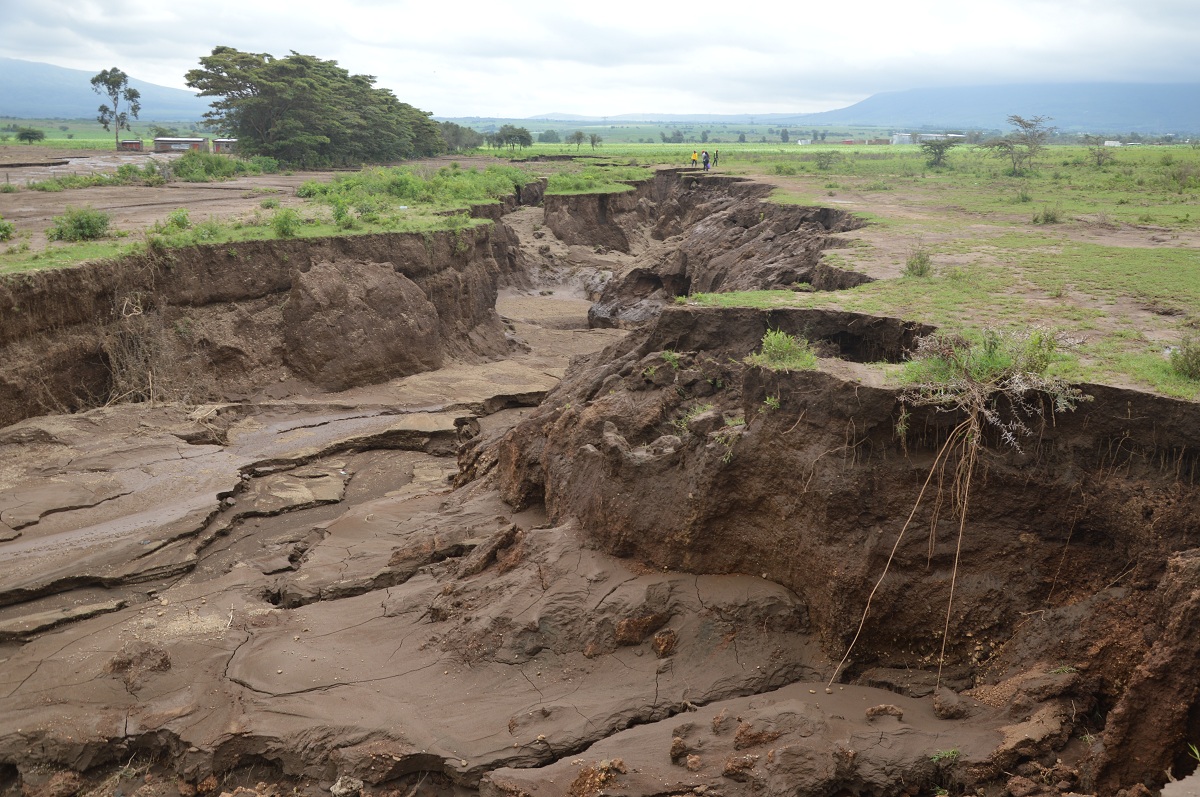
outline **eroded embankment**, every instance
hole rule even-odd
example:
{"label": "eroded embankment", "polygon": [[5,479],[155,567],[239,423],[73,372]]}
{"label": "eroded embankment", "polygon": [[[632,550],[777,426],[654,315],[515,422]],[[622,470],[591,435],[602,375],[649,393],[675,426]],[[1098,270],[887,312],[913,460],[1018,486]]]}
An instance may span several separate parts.
{"label": "eroded embankment", "polygon": [[[819,250],[857,222],[832,211],[767,206],[753,183],[668,173],[614,198],[551,198],[523,241],[505,223],[464,235],[360,238],[195,250],[195,263],[142,263],[119,279],[88,281],[60,308],[46,282],[16,346],[52,348],[102,317],[113,335],[149,315],[179,339],[187,317],[212,374],[256,389],[301,372],[292,345],[326,365],[401,335],[414,351],[379,350],[386,364],[425,354],[436,329],[451,356],[469,360],[508,353],[505,362],[455,363],[358,394],[240,402],[203,414],[129,406],[23,421],[1,433],[1,508],[0,639],[0,787],[65,797],[54,767],[85,771],[150,759],[179,779],[125,785],[151,797],[294,776],[365,793],[596,794],[602,787],[640,794],[897,795],[944,789],[1043,794],[1161,782],[1164,767],[1184,774],[1183,745],[1198,729],[1195,532],[1198,435],[1193,405],[1093,385],[1094,401],[1042,428],[1023,453],[990,453],[978,476],[960,564],[941,690],[935,674],[958,528],[926,502],[881,587],[843,681],[826,687],[954,416],[901,407],[873,362],[897,360],[928,327],[899,319],[807,310],[762,311],[667,307],[653,324],[579,360],[536,411],[517,409],[559,378],[567,358],[538,351],[580,334],[619,339],[623,332],[558,325],[512,349],[492,307],[498,281],[529,285],[543,246],[573,258],[568,243],[626,251],[610,287],[609,324],[631,324],[689,288],[770,287],[821,273]],[[743,361],[769,327],[810,336],[826,358],[819,371],[783,374],[748,368]],[[242,367],[248,339],[275,351],[267,366]],[[385,291],[402,328],[385,327],[375,293]],[[345,370],[350,380],[381,378],[361,362]]]}
{"label": "eroded embankment", "polygon": [[[754,573],[793,589],[806,606],[815,636],[835,661],[855,636],[864,606],[929,475],[937,451],[959,418],[927,408],[902,408],[897,388],[880,387],[870,368],[835,361],[814,372],[774,373],[742,364],[767,327],[809,332],[833,355],[860,362],[896,357],[925,329],[898,320],[809,311],[760,311],[675,307],[664,310],[654,327],[576,365],[534,414],[481,454],[475,470],[495,469],[503,496],[516,506],[543,502],[552,522],[574,521],[601,549],[659,567],[704,573]],[[955,587],[942,681],[1022,717],[1040,716],[1052,726],[1005,766],[1054,754],[1083,762],[1084,784],[1107,792],[1145,779],[1153,783],[1173,764],[1187,770],[1185,744],[1198,732],[1197,634],[1182,627],[1195,619],[1200,506],[1200,423],[1194,404],[1099,385],[1085,385],[1093,399],[1070,413],[1050,416],[1018,453],[993,440],[972,487],[971,509],[955,574],[958,525],[950,510],[952,473],[934,481],[878,592],[848,667],[852,682],[891,686],[917,695],[932,688],[952,583]],[[1063,752],[1080,733],[1104,743]]]}
{"label": "eroded embankment", "polygon": [[52,409],[76,410],[115,398],[199,401],[250,395],[268,384],[295,377],[323,389],[343,389],[440,367],[448,358],[497,357],[508,352],[495,307],[497,277],[510,257],[508,243],[489,226],[454,233],[369,235],[314,240],[266,241],[175,249],[72,268],[32,272],[0,281],[0,363],[0,424]]}
{"label": "eroded embankment", "polygon": [[764,201],[771,187],[740,178],[664,170],[627,193],[545,197],[545,225],[566,243],[583,243],[635,255],[630,267],[613,277],[588,315],[593,326],[633,327],[652,319],[673,298],[695,292],[755,290],[801,286],[819,291],[843,289],[871,281],[866,275],[831,267],[821,262],[821,252],[840,243],[833,234],[859,228],[863,221],[837,209],[777,205]]}

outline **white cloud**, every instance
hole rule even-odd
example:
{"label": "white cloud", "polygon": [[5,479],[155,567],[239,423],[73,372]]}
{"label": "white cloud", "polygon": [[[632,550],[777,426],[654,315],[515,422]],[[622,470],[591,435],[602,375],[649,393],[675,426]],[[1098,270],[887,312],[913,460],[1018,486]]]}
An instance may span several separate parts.
{"label": "white cloud", "polygon": [[184,73],[219,44],[282,56],[293,50],[335,60],[351,72],[371,74],[405,101],[440,115],[530,115],[553,111],[597,115],[633,112],[804,112],[840,107],[877,92],[925,86],[1109,80],[1155,82],[1196,81],[1200,34],[1200,4],[1190,0],[994,0],[988,4],[946,0],[860,0],[834,7],[797,0],[765,6],[721,5],[709,12],[700,3],[611,1],[591,9],[567,4],[512,6],[466,0],[452,4],[345,0],[336,7],[307,0],[244,2],[240,4],[172,6],[122,0],[43,0],[15,5],[7,11],[0,55],[88,70],[117,66],[136,78],[183,89]]}

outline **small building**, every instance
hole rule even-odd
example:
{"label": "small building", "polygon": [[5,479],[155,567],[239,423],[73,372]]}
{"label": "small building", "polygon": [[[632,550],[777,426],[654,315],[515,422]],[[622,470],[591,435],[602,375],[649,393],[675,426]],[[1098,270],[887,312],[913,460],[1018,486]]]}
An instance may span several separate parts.
{"label": "small building", "polygon": [[236,154],[238,139],[234,138],[219,138],[213,140],[213,152],[219,154]]}
{"label": "small building", "polygon": [[154,152],[208,151],[208,139],[200,137],[159,137],[154,139]]}
{"label": "small building", "polygon": [[118,151],[126,151],[139,152],[143,151],[143,141],[140,139],[125,139],[118,142]]}
{"label": "small building", "polygon": [[1103,146],[1108,147],[1118,147],[1122,146],[1122,142],[1114,140],[1107,140],[1103,142]]}

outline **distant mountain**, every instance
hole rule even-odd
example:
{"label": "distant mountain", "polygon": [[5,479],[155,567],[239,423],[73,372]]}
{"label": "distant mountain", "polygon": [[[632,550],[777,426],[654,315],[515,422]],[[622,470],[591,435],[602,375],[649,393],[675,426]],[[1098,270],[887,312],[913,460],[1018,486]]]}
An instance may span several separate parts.
{"label": "distant mountain", "polygon": [[[93,92],[90,81],[93,76],[112,65],[101,64],[93,71],[68,69],[47,64],[0,57],[0,116],[23,118],[57,118],[68,119],[95,117],[99,105],[109,100]],[[130,77],[129,85],[141,92],[141,121],[173,121],[198,120],[209,107],[210,99],[196,96],[193,92],[160,86]]]}
{"label": "distant mountain", "polygon": [[877,94],[846,108],[816,113],[790,114],[626,114],[604,117],[583,117],[566,114],[545,114],[536,120],[606,123],[634,122],[747,124],[754,122],[785,126],[858,126],[902,129],[1008,129],[1007,116],[1015,114],[1027,117],[1040,115],[1052,118],[1051,124],[1066,132],[1125,133],[1200,133],[1200,83],[1160,84],[1091,83],[1087,84],[1030,84],[918,89]]}
{"label": "distant mountain", "polygon": [[[613,124],[629,122],[703,124],[767,124],[798,127],[845,126],[879,127],[897,129],[961,129],[1008,130],[1007,115],[1052,117],[1051,123],[1066,132],[1166,134],[1200,134],[1200,83],[1158,84],[1084,83],[1076,84],[1035,84],[915,89],[877,94],[851,106],[826,112],[789,114],[626,114],[598,117],[552,113],[525,120],[588,124]],[[61,68],[47,64],[0,57],[0,116],[23,118],[92,118],[103,99],[91,90],[90,78],[106,66],[99,64],[94,72]],[[187,91],[160,86],[131,77],[130,84],[141,92],[141,120],[198,120],[209,107],[209,100]]]}
{"label": "distant mountain", "polygon": [[800,124],[868,125],[901,128],[936,127],[947,128],[1008,129],[1007,117],[1015,113],[1026,118],[1039,115],[1052,117],[1052,124],[1067,132],[1132,132],[1158,134],[1200,132],[1200,83],[1172,84],[1131,84],[1098,83],[984,86],[910,90],[877,94],[847,108],[792,117]]}

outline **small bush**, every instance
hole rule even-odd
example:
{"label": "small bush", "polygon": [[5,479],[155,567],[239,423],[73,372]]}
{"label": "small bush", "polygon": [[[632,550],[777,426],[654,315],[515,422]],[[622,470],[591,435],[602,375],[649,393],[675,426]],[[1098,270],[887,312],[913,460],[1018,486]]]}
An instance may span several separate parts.
{"label": "small bush", "polygon": [[0,217],[0,241],[10,241],[15,234],[16,229],[14,224]]}
{"label": "small bush", "polygon": [[296,210],[289,208],[279,209],[271,218],[271,225],[278,237],[283,238],[288,238],[293,237],[298,234],[302,223],[302,219]]}
{"label": "small bush", "polygon": [[279,199],[269,198],[261,201],[259,206],[265,209],[276,209],[280,207]]}
{"label": "small bush", "polygon": [[919,244],[909,252],[903,271],[904,277],[927,278],[933,275],[933,265],[931,256],[928,250]]}
{"label": "small bush", "polygon": [[18,191],[19,187],[15,184],[5,182],[7,183],[0,184],[0,193],[14,193]]}
{"label": "small bush", "polygon": [[210,218],[194,227],[191,234],[193,239],[197,242],[204,242],[215,241],[222,237],[224,231],[220,222]]}
{"label": "small bush", "polygon": [[74,208],[68,206],[64,214],[53,218],[51,227],[47,232],[47,236],[50,240],[63,241],[83,241],[103,238],[107,233],[111,218],[109,214],[90,207]]}
{"label": "small bush", "polygon": [[191,223],[187,208],[178,208],[168,214],[166,221],[167,227],[178,230],[185,230],[191,228]]}
{"label": "small bush", "polygon": [[773,165],[772,169],[774,174],[788,176],[797,174],[797,170],[795,166],[789,163],[778,163]]}
{"label": "small bush", "polygon": [[830,151],[823,151],[816,154],[815,160],[818,169],[824,171],[828,171],[837,163],[841,160],[841,153]]}
{"label": "small bush", "polygon": [[172,163],[172,172],[177,179],[187,182],[208,182],[229,179],[239,174],[257,171],[245,162],[223,155],[194,151],[189,151]]}
{"label": "small bush", "polygon": [[1062,219],[1062,212],[1060,206],[1051,207],[1047,205],[1039,212],[1035,213],[1032,220],[1034,224],[1040,225],[1055,224],[1061,223]]}
{"label": "small bush", "polygon": [[280,165],[277,159],[267,156],[257,155],[248,159],[248,163],[252,169],[258,170],[265,174],[277,174],[280,170]]}
{"label": "small bush", "polygon": [[809,341],[789,335],[781,330],[767,330],[762,339],[760,352],[750,355],[746,361],[751,365],[777,371],[810,370],[816,367],[817,359]]}
{"label": "small bush", "polygon": [[1178,374],[1189,379],[1200,380],[1200,339],[1187,334],[1181,341],[1180,345],[1172,350],[1170,356],[1170,362],[1172,369]]}

